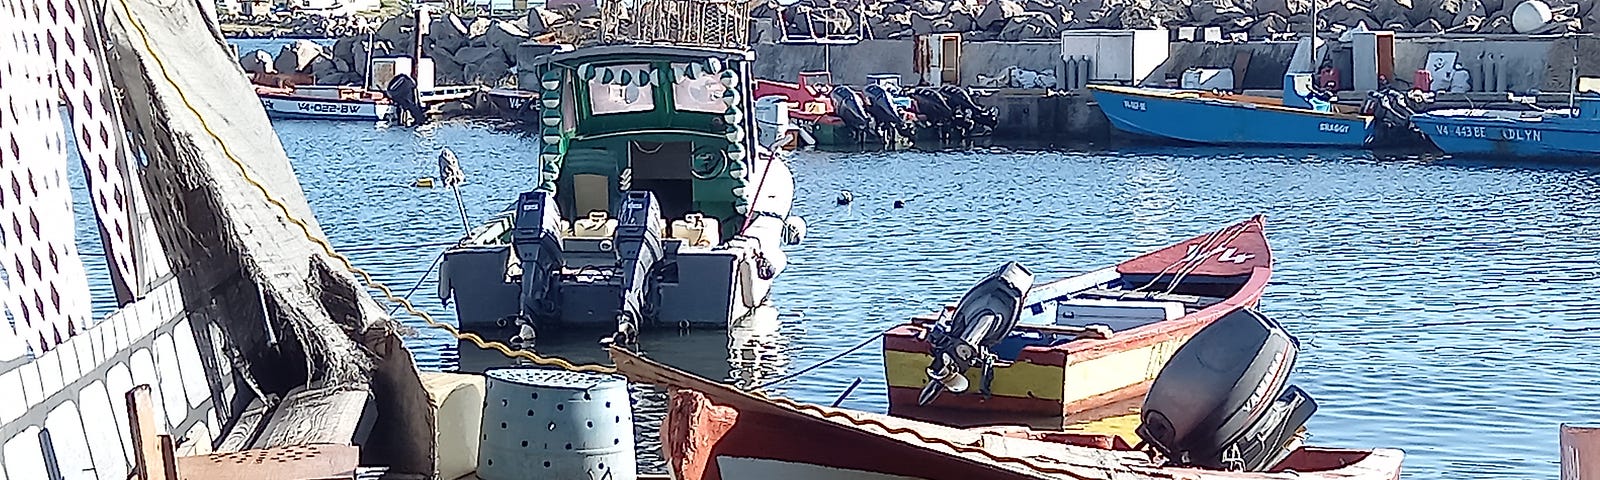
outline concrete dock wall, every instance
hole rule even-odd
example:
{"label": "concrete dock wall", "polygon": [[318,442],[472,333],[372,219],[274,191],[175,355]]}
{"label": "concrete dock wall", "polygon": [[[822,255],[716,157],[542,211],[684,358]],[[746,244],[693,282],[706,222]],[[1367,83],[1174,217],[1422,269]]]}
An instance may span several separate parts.
{"label": "concrete dock wall", "polygon": [[800,71],[831,71],[834,83],[860,85],[866,81],[868,75],[882,73],[894,73],[902,76],[902,83],[912,85],[920,82],[920,75],[915,71],[913,63],[913,42],[909,40],[865,40],[858,43],[841,45],[789,44],[759,44],[755,46],[756,61],[752,66],[755,77],[783,81],[794,81]]}
{"label": "concrete dock wall", "polygon": [[964,42],[961,47],[961,60],[957,69],[963,85],[980,85],[978,76],[995,77],[1002,75],[1007,68],[1014,66],[1021,69],[1039,72],[1047,70],[1054,70],[1059,78],[1064,73],[1064,64],[1061,58],[1061,42],[1008,42],[989,41],[985,42]]}

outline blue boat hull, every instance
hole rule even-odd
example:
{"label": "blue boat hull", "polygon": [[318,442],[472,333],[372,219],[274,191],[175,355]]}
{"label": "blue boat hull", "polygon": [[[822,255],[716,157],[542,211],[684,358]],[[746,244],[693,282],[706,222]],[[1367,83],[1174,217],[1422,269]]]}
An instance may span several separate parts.
{"label": "blue boat hull", "polygon": [[1172,98],[1159,95],[1140,95],[1093,88],[1095,98],[1104,113],[1116,128],[1130,133],[1196,143],[1220,145],[1364,147],[1373,138],[1371,118],[1334,114],[1274,106],[1265,106],[1227,100],[1188,98]]}
{"label": "blue boat hull", "polygon": [[1412,121],[1425,136],[1443,152],[1458,156],[1513,158],[1574,159],[1590,159],[1600,157],[1600,124],[1583,124],[1548,120],[1526,121],[1499,118],[1421,114],[1412,117]]}

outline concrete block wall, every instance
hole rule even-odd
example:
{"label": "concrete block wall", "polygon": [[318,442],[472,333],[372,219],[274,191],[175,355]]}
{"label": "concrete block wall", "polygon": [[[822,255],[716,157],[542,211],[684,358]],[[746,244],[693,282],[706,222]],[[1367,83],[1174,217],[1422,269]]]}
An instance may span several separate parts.
{"label": "concrete block wall", "polygon": [[1015,66],[1022,69],[1040,72],[1053,69],[1059,78],[1064,75],[1064,65],[1061,58],[1061,42],[1055,41],[1005,42],[999,41],[988,41],[984,42],[962,42],[961,59],[958,70],[963,85],[975,85],[979,83],[977,78],[980,74],[989,77],[998,77],[1009,67]]}
{"label": "concrete block wall", "polygon": [[903,40],[865,40],[855,44],[833,45],[793,44],[757,44],[755,48],[756,60],[752,67],[755,78],[794,82],[801,71],[831,71],[834,83],[857,85],[865,83],[868,75],[884,73],[900,74],[902,84],[913,85],[919,83],[921,79],[913,64],[913,41]]}

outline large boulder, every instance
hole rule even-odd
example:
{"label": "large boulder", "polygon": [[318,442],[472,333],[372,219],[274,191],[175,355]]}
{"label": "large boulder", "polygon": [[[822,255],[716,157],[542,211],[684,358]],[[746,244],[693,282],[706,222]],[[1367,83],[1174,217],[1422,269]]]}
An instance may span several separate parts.
{"label": "large boulder", "polygon": [[460,63],[448,57],[433,57],[434,65],[434,79],[436,85],[457,85],[465,83],[463,74],[464,66]]}
{"label": "large boulder", "polygon": [[[1258,16],[1273,13],[1285,18],[1292,15],[1306,13],[1310,11],[1311,0],[1255,0],[1253,4],[1254,10]],[[1348,4],[1342,2],[1326,6],[1323,10],[1343,9],[1347,11],[1351,8]]]}
{"label": "large boulder", "polygon": [[1270,38],[1275,34],[1289,32],[1289,22],[1282,16],[1275,12],[1268,12],[1259,16],[1253,24],[1249,26],[1248,32],[1251,38]]}
{"label": "large boulder", "polygon": [[479,40],[488,32],[489,28],[493,25],[493,21],[485,17],[480,16],[475,18],[468,26],[468,36],[475,41]]}
{"label": "large boulder", "polygon": [[560,14],[542,7],[534,6],[529,9],[526,20],[526,32],[532,35],[539,35],[551,32],[556,27],[566,22],[566,18]]}
{"label": "large boulder", "polygon": [[254,74],[258,73],[265,74],[272,74],[277,72],[274,65],[273,57],[268,52],[258,49],[242,55],[239,60],[241,66],[245,72]]}
{"label": "large boulder", "polygon": [[428,36],[433,40],[436,47],[452,52],[462,47],[468,42],[467,27],[459,17],[453,14],[448,14],[433,20],[429,27]]}
{"label": "large boulder", "polygon": [[1054,0],[1028,0],[1023,3],[1024,11],[1043,13],[1050,17],[1059,26],[1066,17],[1068,11],[1065,6]]}
{"label": "large boulder", "polygon": [[476,84],[495,85],[509,74],[510,66],[503,57],[491,56],[476,64],[466,64],[462,66],[463,81],[470,84]]}
{"label": "large boulder", "polygon": [[1000,32],[1000,39],[1010,41],[1059,38],[1059,25],[1045,14],[1037,12],[1025,12],[1011,18]]}
{"label": "large boulder", "polygon": [[312,59],[309,63],[308,69],[311,74],[319,80],[326,77],[332,77],[342,73],[331,56],[324,54]]}
{"label": "large boulder", "polygon": [[497,56],[504,57],[503,53],[500,49],[493,47],[477,47],[470,46],[464,47],[457,51],[453,58],[454,61],[460,64],[469,65],[481,63],[492,56]]}
{"label": "large boulder", "polygon": [[1374,0],[1370,7],[1371,16],[1376,19],[1385,22],[1385,26],[1398,21],[1404,26],[1409,24],[1408,15],[1414,8],[1411,0]]}
{"label": "large boulder", "polygon": [[1013,0],[991,0],[975,18],[977,28],[985,30],[1004,28],[1009,20],[1020,15],[1024,12],[1022,5],[1018,2]]}
{"label": "large boulder", "polygon": [[279,72],[288,73],[293,72],[310,73],[309,68],[312,61],[324,53],[322,47],[314,42],[302,39],[294,41],[283,46],[274,62],[275,69]]}
{"label": "large boulder", "polygon": [[495,21],[484,34],[483,39],[485,45],[500,49],[507,58],[515,58],[517,46],[529,39],[529,34],[512,22],[504,21]]}
{"label": "large boulder", "polygon": [[1221,25],[1242,17],[1246,16],[1245,10],[1236,5],[1232,0],[1199,0],[1189,7],[1189,17],[1194,24],[1208,26]]}

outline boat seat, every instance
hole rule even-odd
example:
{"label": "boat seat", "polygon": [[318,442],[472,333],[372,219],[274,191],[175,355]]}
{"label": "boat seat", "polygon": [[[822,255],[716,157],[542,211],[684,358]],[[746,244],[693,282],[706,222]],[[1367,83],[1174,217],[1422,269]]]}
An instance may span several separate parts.
{"label": "boat seat", "polygon": [[1057,315],[1054,323],[1058,325],[1084,327],[1098,324],[1108,326],[1114,331],[1124,331],[1153,323],[1180,318],[1186,314],[1183,303],[1170,301],[1127,300],[1080,298],[1059,300],[1056,307]]}
{"label": "boat seat", "polygon": [[613,236],[618,224],[618,219],[610,218],[606,211],[594,210],[586,218],[581,218],[572,223],[572,237],[579,238],[609,238]]}
{"label": "boat seat", "polygon": [[685,244],[700,247],[714,247],[719,243],[720,233],[720,225],[718,220],[714,218],[709,218],[700,213],[689,213],[682,219],[671,222],[670,231],[670,238],[683,240]]}
{"label": "boat seat", "polygon": [[1077,297],[1096,298],[1107,298],[1125,300],[1148,300],[1180,302],[1191,308],[1196,309],[1204,308],[1222,302],[1226,298],[1170,293],[1165,293],[1157,291],[1140,291],[1096,288],[1082,291],[1077,293]]}

